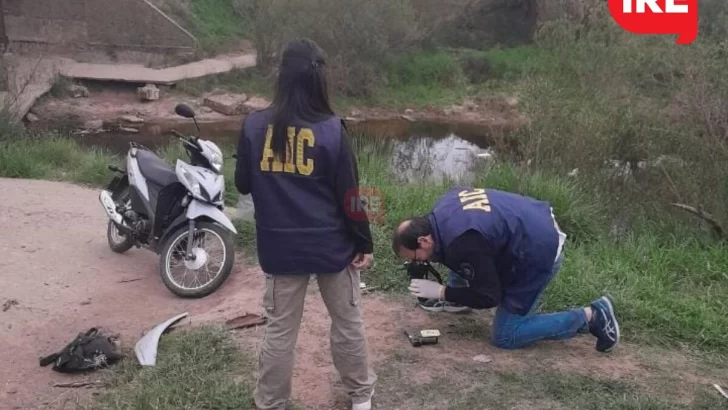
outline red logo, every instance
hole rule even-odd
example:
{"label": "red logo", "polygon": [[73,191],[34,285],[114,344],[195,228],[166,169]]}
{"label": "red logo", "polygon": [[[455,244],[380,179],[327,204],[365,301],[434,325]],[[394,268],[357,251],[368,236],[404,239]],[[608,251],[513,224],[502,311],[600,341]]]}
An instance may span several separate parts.
{"label": "red logo", "polygon": [[345,213],[351,218],[358,221],[362,221],[367,219],[372,223],[385,223],[385,210],[384,195],[375,187],[365,186],[363,187],[353,188],[347,191],[345,195]]}
{"label": "red logo", "polygon": [[678,34],[677,44],[691,44],[698,36],[698,0],[608,0],[610,12],[615,21],[624,29],[634,34]]}

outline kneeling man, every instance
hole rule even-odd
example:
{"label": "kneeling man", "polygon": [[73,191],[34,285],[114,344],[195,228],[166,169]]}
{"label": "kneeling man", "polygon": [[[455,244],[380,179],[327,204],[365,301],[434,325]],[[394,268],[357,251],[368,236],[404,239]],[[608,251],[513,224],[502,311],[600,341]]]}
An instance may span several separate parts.
{"label": "kneeling man", "polygon": [[539,340],[555,340],[572,338],[578,333],[589,332],[596,337],[596,351],[609,353],[619,341],[619,328],[612,301],[608,296],[602,296],[587,307],[549,314],[535,314],[542,294],[561,266],[566,235],[559,229],[549,203],[503,191],[468,187],[455,187],[438,200],[430,214],[402,221],[393,237],[393,249],[400,257],[410,260],[439,262],[450,269],[451,281],[447,286],[426,279],[412,279],[409,289],[414,296],[430,300],[424,303],[433,307],[437,302],[476,309],[497,308],[492,328],[492,342],[501,349],[520,349]]}

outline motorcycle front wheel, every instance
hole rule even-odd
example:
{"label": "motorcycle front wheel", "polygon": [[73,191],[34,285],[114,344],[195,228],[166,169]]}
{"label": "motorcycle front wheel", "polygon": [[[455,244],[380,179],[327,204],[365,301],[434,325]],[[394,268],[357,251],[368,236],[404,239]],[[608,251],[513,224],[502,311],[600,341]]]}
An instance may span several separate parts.
{"label": "motorcycle front wheel", "polygon": [[177,296],[189,298],[199,298],[207,296],[217,290],[226,280],[231,272],[235,257],[232,234],[217,223],[205,222],[197,222],[193,233],[192,260],[186,260],[185,256],[187,249],[189,226],[182,227],[169,237],[164,246],[160,256],[160,273],[165,286]]}

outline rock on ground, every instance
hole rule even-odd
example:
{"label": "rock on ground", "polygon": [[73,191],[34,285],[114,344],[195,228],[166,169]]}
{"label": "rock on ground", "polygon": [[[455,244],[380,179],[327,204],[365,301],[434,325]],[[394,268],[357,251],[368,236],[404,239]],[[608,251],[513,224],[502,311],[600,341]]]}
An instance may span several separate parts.
{"label": "rock on ground", "polygon": [[245,109],[244,112],[245,114],[258,110],[263,109],[269,106],[270,102],[263,98],[259,97],[252,97],[243,104]]}
{"label": "rock on ground", "polygon": [[203,102],[204,106],[208,107],[215,111],[228,116],[233,116],[242,114],[246,111],[244,105],[248,98],[245,94],[240,94],[220,93],[218,94],[212,94],[205,97]]}

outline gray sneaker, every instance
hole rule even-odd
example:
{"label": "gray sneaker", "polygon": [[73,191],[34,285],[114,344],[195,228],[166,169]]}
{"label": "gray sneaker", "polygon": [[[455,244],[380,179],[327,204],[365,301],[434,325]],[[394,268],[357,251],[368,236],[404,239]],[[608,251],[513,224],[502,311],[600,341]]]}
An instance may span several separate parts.
{"label": "gray sneaker", "polygon": [[425,300],[427,299],[419,299],[419,306],[423,309],[430,312],[462,313],[467,313],[471,311],[471,308],[454,303],[433,299]]}

